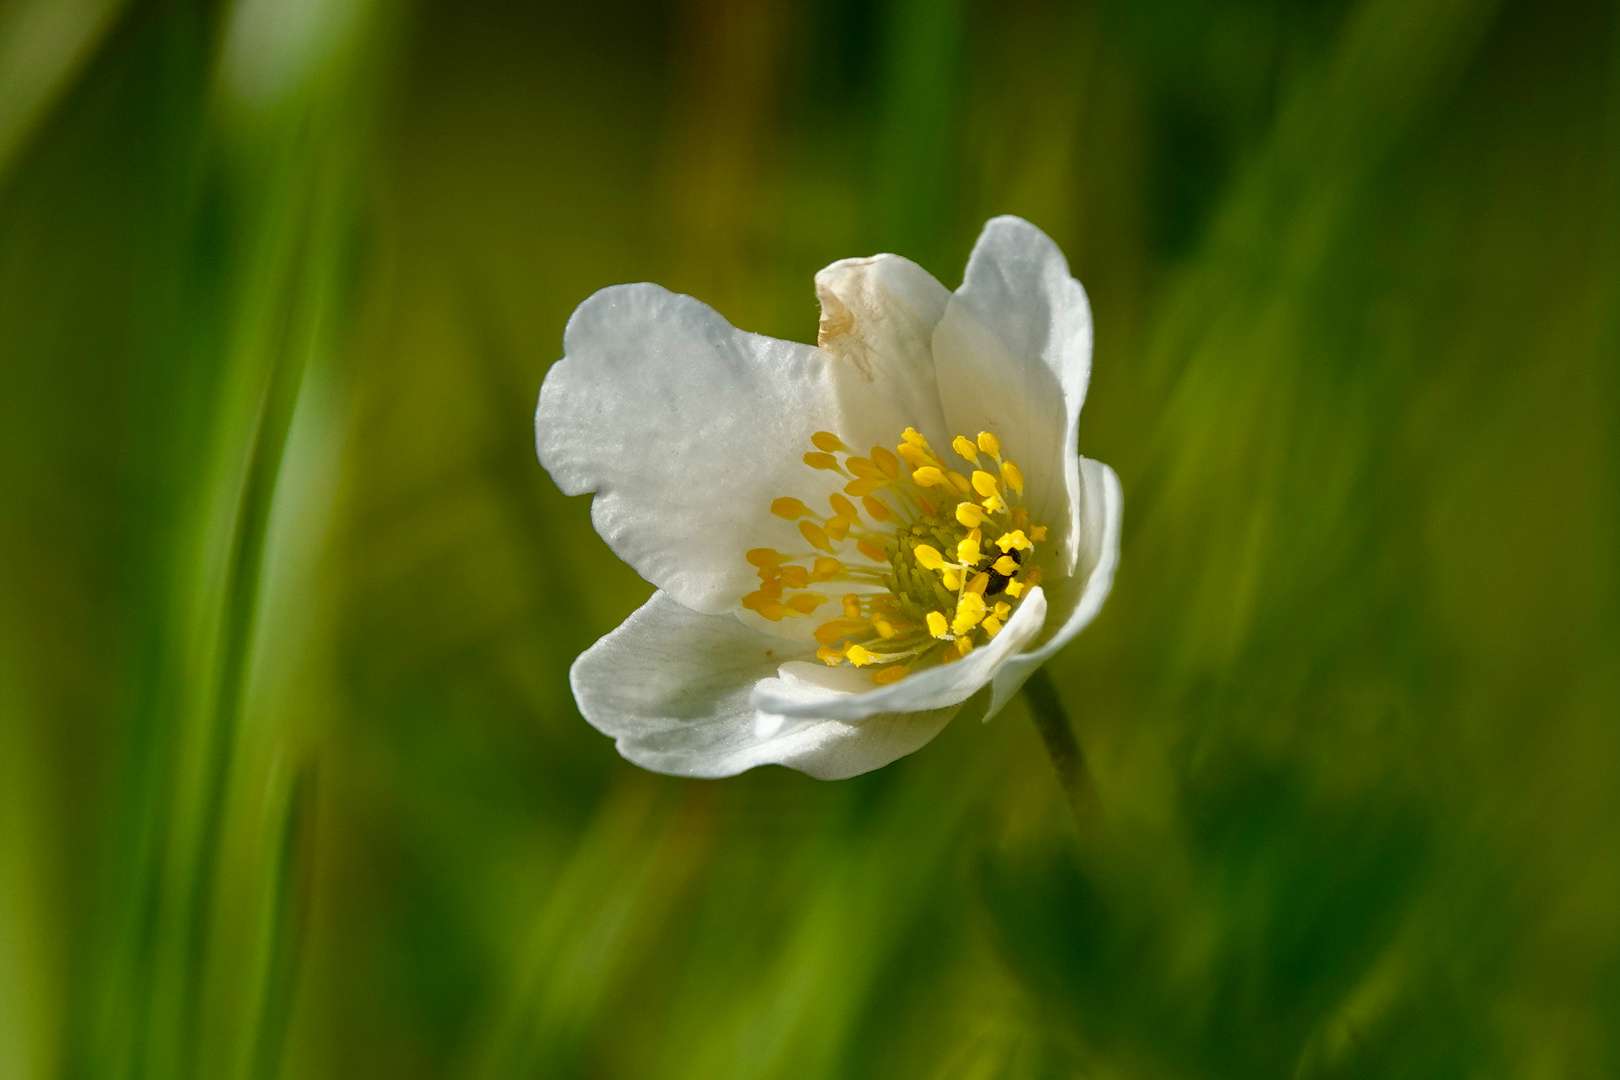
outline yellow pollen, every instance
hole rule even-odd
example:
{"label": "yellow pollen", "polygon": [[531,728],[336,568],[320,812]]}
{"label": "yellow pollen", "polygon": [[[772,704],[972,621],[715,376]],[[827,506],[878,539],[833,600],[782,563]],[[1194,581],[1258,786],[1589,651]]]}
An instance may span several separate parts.
{"label": "yellow pollen", "polygon": [[930,634],[936,638],[945,638],[948,633],[948,624],[943,613],[936,611],[930,611],[926,617],[927,626]]}
{"label": "yellow pollen", "polygon": [[864,495],[862,499],[862,505],[871,519],[875,522],[886,522],[892,519],[893,515],[886,503],[872,495]]}
{"label": "yellow pollen", "polygon": [[914,550],[915,559],[924,569],[933,570],[939,570],[945,565],[943,557],[939,551],[930,545],[918,544]]}
{"label": "yellow pollen", "polygon": [[809,452],[803,455],[803,461],[812,468],[820,470],[838,471],[839,467],[836,459],[831,453]]}
{"label": "yellow pollen", "polygon": [[813,581],[827,581],[841,573],[844,569],[842,564],[838,559],[823,556],[815,559],[812,572],[810,576]]}
{"label": "yellow pollen", "polygon": [[813,632],[814,639],[820,644],[831,645],[843,638],[870,630],[865,619],[834,619],[823,623]]}
{"label": "yellow pollen", "polygon": [[977,438],[979,448],[985,453],[993,457],[999,457],[1000,451],[1000,444],[998,438],[989,431],[981,431]]}
{"label": "yellow pollen", "polygon": [[856,497],[864,497],[877,490],[883,484],[879,480],[867,477],[859,477],[844,486],[844,490],[848,495]]}
{"label": "yellow pollen", "polygon": [[893,665],[884,667],[873,673],[872,678],[873,682],[881,685],[885,685],[896,682],[905,677],[907,670],[904,665]]}
{"label": "yellow pollen", "polygon": [[856,547],[860,554],[875,562],[886,562],[888,558],[887,552],[881,547],[869,541],[862,539],[857,541]]}
{"label": "yellow pollen", "polygon": [[1000,466],[1002,477],[1009,487],[1018,494],[1022,494],[1024,487],[1024,480],[1021,472],[1012,461],[1001,461]]}
{"label": "yellow pollen", "polygon": [[911,476],[919,486],[928,487],[941,484],[946,482],[945,474],[938,468],[930,465],[916,469]]}
{"label": "yellow pollen", "polygon": [[1004,554],[1012,550],[1029,550],[1034,546],[1021,530],[1015,530],[998,538],[996,544]]}
{"label": "yellow pollen", "polygon": [[834,541],[842,541],[847,537],[848,531],[852,523],[849,519],[840,515],[835,515],[826,520],[823,527],[824,532]]}
{"label": "yellow pollen", "polygon": [[947,569],[942,572],[942,584],[949,591],[954,592],[960,588],[962,579],[959,573],[953,569]]}
{"label": "yellow pollen", "polygon": [[781,576],[782,581],[788,588],[801,589],[806,587],[810,579],[810,573],[806,568],[795,565],[782,567]]}
{"label": "yellow pollen", "polygon": [[844,650],[828,645],[821,645],[816,651],[816,656],[830,666],[839,666],[844,657]]}
{"label": "yellow pollen", "polygon": [[978,453],[973,443],[963,436],[957,435],[953,441],[953,448],[959,456],[975,465],[978,465]]}
{"label": "yellow pollen", "polygon": [[874,446],[871,451],[871,459],[881,472],[890,479],[898,479],[900,475],[900,463],[895,454],[880,446]]}
{"label": "yellow pollen", "polygon": [[850,662],[858,667],[868,665],[878,661],[881,657],[857,644],[851,644],[848,648],[846,655]]}
{"label": "yellow pollen", "polygon": [[748,551],[745,555],[745,559],[752,565],[762,568],[778,565],[783,561],[784,556],[773,549],[767,548],[756,548]]}
{"label": "yellow pollen", "polygon": [[973,488],[982,497],[987,499],[998,494],[999,484],[995,477],[989,473],[982,470],[977,470],[973,473],[971,482]]}
{"label": "yellow pollen", "polygon": [[965,635],[980,623],[986,614],[986,607],[981,595],[973,592],[965,592],[958,602],[951,628],[956,635]]}
{"label": "yellow pollen", "polygon": [[829,598],[821,594],[812,592],[802,592],[789,597],[785,602],[787,606],[804,615],[812,614],[819,605],[826,602]]}
{"label": "yellow pollen", "polygon": [[1000,620],[993,616],[989,616],[984,619],[981,626],[988,636],[993,638],[1002,628],[1003,624]]}
{"label": "yellow pollen", "polygon": [[1009,555],[1003,555],[992,564],[992,568],[999,574],[1008,577],[1014,576],[1021,565]]}
{"label": "yellow pollen", "polygon": [[974,577],[967,585],[966,591],[971,594],[976,594],[982,598],[989,582],[989,577],[988,573],[981,572]]}
{"label": "yellow pollen", "polygon": [[882,638],[887,639],[894,638],[898,632],[891,621],[881,615],[874,615],[871,619],[871,623]]}
{"label": "yellow pollen", "polygon": [[1046,540],[1048,535],[1048,527],[1043,525],[1033,526],[1029,533],[1031,540],[1038,543]]}
{"label": "yellow pollen", "polygon": [[810,512],[803,502],[796,498],[784,497],[775,499],[770,506],[772,514],[787,520],[791,520],[810,515]]}
{"label": "yellow pollen", "polygon": [[799,521],[799,527],[800,531],[811,545],[829,554],[836,554],[835,550],[826,532],[819,526],[807,521]]}
{"label": "yellow pollen", "polygon": [[1021,597],[1026,587],[1023,583],[1014,580],[1008,582],[1005,590],[1008,594],[1016,599]]}
{"label": "yellow pollen", "polygon": [[834,433],[822,431],[812,435],[811,441],[818,449],[828,453],[847,452],[847,447]]}
{"label": "yellow pollen", "polygon": [[844,616],[849,619],[858,619],[862,617],[862,611],[859,596],[853,593],[842,596],[842,604]]}
{"label": "yellow pollen", "polygon": [[837,515],[841,516],[852,522],[859,520],[859,515],[853,503],[846,497],[838,493],[832,493],[829,497],[829,503]]}
{"label": "yellow pollen", "polygon": [[976,564],[982,556],[979,537],[971,534],[957,544],[957,561],[968,566]]}
{"label": "yellow pollen", "polygon": [[976,504],[971,502],[963,502],[958,504],[955,515],[958,522],[969,528],[976,528],[981,525],[985,517],[984,511]]}

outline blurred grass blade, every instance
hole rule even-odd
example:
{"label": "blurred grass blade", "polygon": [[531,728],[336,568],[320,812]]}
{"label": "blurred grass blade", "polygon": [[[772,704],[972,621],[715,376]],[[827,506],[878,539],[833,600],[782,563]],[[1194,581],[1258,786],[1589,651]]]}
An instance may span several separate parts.
{"label": "blurred grass blade", "polygon": [[11,160],[117,20],[126,0],[0,0],[0,179],[7,173]]}

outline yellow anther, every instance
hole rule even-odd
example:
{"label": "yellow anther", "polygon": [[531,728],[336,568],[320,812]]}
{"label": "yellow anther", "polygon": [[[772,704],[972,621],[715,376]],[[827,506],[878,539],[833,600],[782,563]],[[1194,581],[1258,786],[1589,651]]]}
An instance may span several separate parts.
{"label": "yellow anther", "polygon": [[940,654],[940,659],[942,664],[948,665],[961,659],[961,655],[954,643],[945,647]]}
{"label": "yellow anther", "polygon": [[928,517],[939,517],[939,506],[926,493],[918,492],[916,496],[919,506],[922,510],[923,514]]}
{"label": "yellow anther", "polygon": [[1007,583],[1005,591],[1015,599],[1021,597],[1026,587],[1024,584],[1015,580]]}
{"label": "yellow anther", "polygon": [[971,534],[966,538],[960,541],[957,546],[957,561],[968,566],[976,564],[982,556],[979,538]]}
{"label": "yellow anther", "polygon": [[830,453],[841,452],[847,452],[847,447],[835,434],[824,431],[812,434],[811,441],[819,450]]}
{"label": "yellow anther", "polygon": [[981,525],[985,517],[984,511],[977,504],[970,502],[961,502],[956,509],[956,519],[963,525],[969,528],[976,528]]}
{"label": "yellow anther", "polygon": [[859,595],[850,593],[842,596],[842,605],[844,616],[849,619],[860,619],[863,615]]}
{"label": "yellow anther", "polygon": [[781,580],[787,587],[795,589],[803,589],[808,585],[810,578],[809,572],[806,568],[796,565],[782,567],[781,574]]}
{"label": "yellow anther", "polygon": [[770,509],[772,514],[785,519],[790,520],[810,515],[811,513],[802,501],[796,498],[784,497],[773,500]]}
{"label": "yellow anther", "polygon": [[864,495],[862,499],[862,505],[871,519],[876,522],[885,522],[892,519],[892,512],[886,503],[872,495]]}
{"label": "yellow anther", "polygon": [[897,664],[884,667],[876,671],[872,675],[873,682],[882,685],[894,683],[905,677],[907,671],[906,666]]}
{"label": "yellow anther", "polygon": [[808,521],[799,521],[799,531],[811,545],[829,554],[835,554],[836,550],[826,532],[820,527]]}
{"label": "yellow anther", "polygon": [[864,477],[859,477],[844,486],[844,490],[848,495],[856,497],[863,497],[872,493],[882,486],[882,482],[876,479]]}
{"label": "yellow anther", "polygon": [[789,597],[785,602],[789,607],[798,612],[805,615],[812,614],[819,606],[830,598],[822,594],[811,592],[801,592]]}
{"label": "yellow anther", "polygon": [[1032,528],[1029,534],[1032,541],[1037,542],[1043,542],[1047,539],[1048,533],[1048,527],[1043,525],[1037,525]]}
{"label": "yellow anther", "polygon": [[1033,587],[1037,586],[1041,583],[1043,576],[1041,568],[1037,566],[1029,569],[1025,576],[1026,582],[1028,586]]}
{"label": "yellow anther", "polygon": [[999,537],[995,542],[1002,552],[1006,553],[1012,550],[1028,550],[1034,546],[1021,530],[1015,530]]}
{"label": "yellow anther", "polygon": [[989,573],[979,572],[968,584],[965,591],[970,594],[976,594],[982,598],[989,583]]}
{"label": "yellow anther", "polygon": [[875,562],[888,562],[888,554],[882,547],[868,540],[862,539],[857,541],[856,548],[860,554]]}
{"label": "yellow anther", "polygon": [[810,576],[811,580],[820,582],[829,580],[843,572],[844,566],[838,559],[822,556],[815,559]]}
{"label": "yellow anther", "polygon": [[871,460],[885,476],[891,479],[898,479],[900,475],[900,463],[895,454],[880,446],[874,446],[871,451]]}
{"label": "yellow anther", "polygon": [[836,514],[845,518],[852,522],[859,520],[859,514],[853,503],[843,495],[835,492],[829,496],[829,503]]}
{"label": "yellow anther", "polygon": [[974,492],[967,477],[960,473],[953,470],[946,473],[946,477],[950,485],[959,496],[969,496]]}
{"label": "yellow anther", "polygon": [[993,616],[1005,623],[1012,610],[1011,605],[1004,602],[998,601],[993,608]]}
{"label": "yellow anther", "polygon": [[977,438],[979,448],[985,453],[993,457],[999,457],[1000,451],[1000,444],[998,438],[989,431],[981,431]]}
{"label": "yellow anther", "polygon": [[1002,628],[1003,624],[999,619],[993,616],[989,616],[984,619],[981,626],[988,636],[993,638]]}
{"label": "yellow anther", "polygon": [[924,568],[930,570],[938,570],[945,565],[943,557],[939,551],[930,545],[918,544],[913,553],[918,563]]}
{"label": "yellow anther", "polygon": [[830,645],[844,638],[865,632],[870,629],[865,619],[834,619],[823,623],[813,632],[813,637],[818,643]]}
{"label": "yellow anther", "polygon": [[804,463],[814,469],[833,471],[840,471],[836,458],[831,454],[818,452],[808,452],[802,456]]}
{"label": "yellow anther", "polygon": [[1011,509],[1009,516],[1012,527],[1016,529],[1027,529],[1029,526],[1029,515],[1027,509],[1022,506],[1016,506]]}
{"label": "yellow anther", "polygon": [[1000,470],[1004,481],[1015,493],[1022,494],[1024,487],[1024,479],[1018,467],[1012,461],[1001,461]]}
{"label": "yellow anther", "polygon": [[948,624],[944,614],[938,611],[930,611],[926,617],[927,626],[930,634],[936,638],[945,638],[948,633]]}
{"label": "yellow anther", "polygon": [[993,494],[984,498],[981,504],[986,512],[992,514],[1000,512],[1006,509],[1006,504],[998,494]]}
{"label": "yellow anther", "polygon": [[942,572],[941,577],[943,586],[949,591],[954,592],[960,588],[962,579],[959,573],[952,569],[947,569]]}
{"label": "yellow anther", "polygon": [[991,474],[982,470],[977,470],[973,473],[971,482],[973,489],[982,497],[987,499],[998,494],[999,485],[997,479]]}
{"label": "yellow anther", "polygon": [[919,486],[928,487],[941,484],[947,482],[944,473],[937,467],[929,465],[916,469],[911,476]]}
{"label": "yellow anther", "polygon": [[1014,576],[1019,568],[1020,563],[1009,555],[1003,555],[992,564],[992,568],[999,574],[1008,577]]}
{"label": "yellow anther", "polygon": [[762,593],[756,592],[742,598],[742,607],[754,611],[763,617],[772,621],[779,621],[788,616],[795,614],[794,609]]}
{"label": "yellow anther", "polygon": [[986,606],[981,595],[973,592],[966,592],[961,597],[957,605],[951,628],[956,635],[965,635],[981,622],[986,613]]}
{"label": "yellow anther", "polygon": [[852,523],[850,519],[839,515],[830,517],[824,522],[823,531],[834,541],[842,541],[847,537],[848,531]]}
{"label": "yellow anther", "polygon": [[911,443],[903,443],[896,447],[898,456],[915,469],[930,460],[931,455],[921,447]]}
{"label": "yellow anther", "polygon": [[785,556],[771,548],[757,548],[748,550],[745,555],[746,561],[757,567],[763,568],[776,565],[782,562]]}
{"label": "yellow anther", "polygon": [[784,585],[779,575],[762,581],[758,594],[772,599],[779,599],[783,593]]}
{"label": "yellow anther", "polygon": [[959,456],[975,465],[978,465],[978,453],[973,443],[963,436],[957,435],[953,441],[953,448]]}
{"label": "yellow anther", "polygon": [[830,666],[838,666],[844,658],[844,650],[830,645],[821,645],[816,651],[816,656]]}
{"label": "yellow anther", "polygon": [[956,653],[960,656],[965,656],[973,650],[974,646],[972,640],[966,636],[961,636],[956,639],[955,644]]}
{"label": "yellow anther", "polygon": [[882,615],[873,615],[870,621],[881,637],[888,639],[894,638],[898,632],[891,621]]}
{"label": "yellow anther", "polygon": [[880,469],[868,458],[851,456],[845,459],[845,467],[856,476],[860,478],[879,480],[883,479],[883,475]]}
{"label": "yellow anther", "polygon": [[782,577],[783,573],[782,567],[778,566],[769,566],[758,569],[757,576],[763,581],[772,581]]}
{"label": "yellow anther", "polygon": [[918,446],[926,451],[930,449],[927,439],[919,433],[912,427],[907,427],[902,434],[902,438],[906,443]]}
{"label": "yellow anther", "polygon": [[872,664],[880,659],[879,655],[872,652],[857,644],[851,644],[845,654],[848,660],[857,667]]}

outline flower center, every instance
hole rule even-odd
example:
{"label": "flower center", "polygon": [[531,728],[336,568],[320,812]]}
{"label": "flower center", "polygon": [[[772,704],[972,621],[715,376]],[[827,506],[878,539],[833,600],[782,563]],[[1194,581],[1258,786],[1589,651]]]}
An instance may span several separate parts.
{"label": "flower center", "polygon": [[[920,664],[952,663],[999,633],[1025,594],[1042,576],[1032,557],[1048,529],[1031,523],[1022,501],[1024,479],[1016,464],[1001,457],[998,438],[982,431],[976,441],[957,435],[951,448],[970,473],[955,470],[917,431],[908,427],[895,451],[873,446],[869,457],[856,456],[834,433],[818,432],[803,460],[809,468],[838,475],[848,482],[826,497],[833,514],[823,516],[793,496],[773,500],[771,513],[795,521],[812,551],[786,554],[767,548],[752,549],[745,558],[758,569],[761,587],[741,599],[743,607],[773,621],[794,617],[820,617],[817,656],[829,665],[873,666],[872,679],[881,685],[899,680]],[[843,610],[829,619],[817,611],[835,599]]]}

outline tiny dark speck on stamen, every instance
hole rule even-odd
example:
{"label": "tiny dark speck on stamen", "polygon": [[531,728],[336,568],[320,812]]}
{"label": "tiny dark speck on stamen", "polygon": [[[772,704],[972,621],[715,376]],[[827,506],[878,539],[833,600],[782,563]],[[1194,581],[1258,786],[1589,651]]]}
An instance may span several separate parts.
{"label": "tiny dark speck on stamen", "polygon": [[774,655],[774,650],[766,650],[765,655],[768,657]]}

